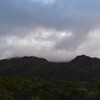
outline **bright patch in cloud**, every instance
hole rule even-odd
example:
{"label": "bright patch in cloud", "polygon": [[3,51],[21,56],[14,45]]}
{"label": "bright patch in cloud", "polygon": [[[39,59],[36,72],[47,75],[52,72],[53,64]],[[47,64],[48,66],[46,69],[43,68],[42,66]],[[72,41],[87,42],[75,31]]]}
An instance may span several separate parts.
{"label": "bright patch in cloud", "polygon": [[39,2],[45,4],[52,4],[57,0],[30,0],[34,2]]}

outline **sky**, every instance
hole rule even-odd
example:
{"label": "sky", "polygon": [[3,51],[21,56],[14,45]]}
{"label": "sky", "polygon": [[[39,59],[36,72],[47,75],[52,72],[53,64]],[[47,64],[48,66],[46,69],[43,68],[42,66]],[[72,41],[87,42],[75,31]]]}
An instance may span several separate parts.
{"label": "sky", "polygon": [[22,57],[23,56],[34,56],[41,57],[45,58],[50,61],[67,61],[71,59],[72,59],[78,55],[80,55],[84,54],[93,57],[98,57],[100,58],[100,10],[100,0],[0,0],[0,59],[9,58],[18,56]]}

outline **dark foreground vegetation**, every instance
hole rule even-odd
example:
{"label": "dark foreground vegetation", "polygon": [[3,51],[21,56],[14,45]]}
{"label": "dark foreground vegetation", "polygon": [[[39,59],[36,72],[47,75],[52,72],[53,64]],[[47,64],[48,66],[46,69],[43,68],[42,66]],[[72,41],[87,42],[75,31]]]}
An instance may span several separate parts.
{"label": "dark foreground vegetation", "polygon": [[84,55],[77,57],[71,61],[70,62],[58,63],[49,62],[46,60],[42,58],[33,57],[29,57],[15,58],[0,60],[0,100],[100,100],[100,59],[96,58],[92,58]]}
{"label": "dark foreground vegetation", "polygon": [[61,81],[51,82],[38,77],[28,79],[28,78],[26,79],[22,78],[18,78],[14,79],[16,78],[1,77],[0,80],[0,100],[100,100],[100,85],[99,83],[95,85],[95,88],[89,88],[87,87],[87,83],[85,81],[81,82],[82,81],[75,82],[71,82],[60,80]]}

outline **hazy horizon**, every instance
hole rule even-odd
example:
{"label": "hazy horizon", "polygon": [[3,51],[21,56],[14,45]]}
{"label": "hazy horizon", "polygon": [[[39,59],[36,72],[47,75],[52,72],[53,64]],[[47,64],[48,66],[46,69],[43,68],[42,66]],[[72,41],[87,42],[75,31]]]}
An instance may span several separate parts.
{"label": "hazy horizon", "polygon": [[16,57],[21,56],[32,56],[41,57],[46,59],[50,61],[67,61],[71,59],[72,59],[78,55],[80,55],[84,54],[88,56],[100,58],[100,46],[99,48],[100,40],[100,0],[0,0],[0,52],[0,59]]}

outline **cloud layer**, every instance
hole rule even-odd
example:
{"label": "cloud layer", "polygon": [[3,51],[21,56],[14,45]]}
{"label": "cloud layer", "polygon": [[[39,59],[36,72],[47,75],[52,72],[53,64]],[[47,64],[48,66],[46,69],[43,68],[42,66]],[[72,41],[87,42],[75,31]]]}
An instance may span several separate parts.
{"label": "cloud layer", "polygon": [[51,61],[65,61],[74,57],[77,55],[84,54],[91,56],[93,56],[100,57],[100,46],[99,48],[100,40],[100,0],[0,0],[0,59],[4,58],[18,56],[28,56],[32,55],[41,57],[45,57],[47,59]]}

